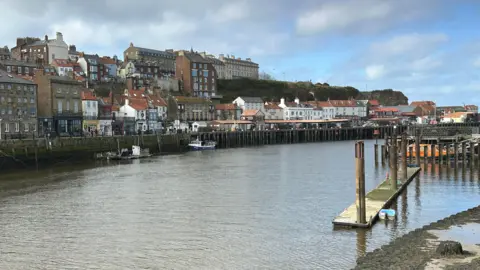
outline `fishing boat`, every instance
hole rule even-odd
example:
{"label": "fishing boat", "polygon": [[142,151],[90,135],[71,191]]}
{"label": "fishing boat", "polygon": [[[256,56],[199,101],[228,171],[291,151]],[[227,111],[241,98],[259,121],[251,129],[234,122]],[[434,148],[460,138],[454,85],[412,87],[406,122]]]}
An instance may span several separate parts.
{"label": "fishing boat", "polygon": [[392,209],[381,209],[379,212],[379,218],[384,220],[387,219],[392,220],[390,219],[395,219],[396,213],[396,211]]}
{"label": "fishing boat", "polygon": [[108,157],[108,159],[113,160],[123,160],[138,159],[142,158],[151,157],[151,154],[149,153],[149,149],[141,149],[140,146],[132,145],[132,149],[131,150],[126,148],[121,149],[117,155],[114,155],[110,157]]}
{"label": "fishing boat", "polygon": [[216,142],[214,141],[202,141],[197,138],[196,140],[190,142],[188,145],[192,150],[214,150],[216,147]]}
{"label": "fishing boat", "polygon": [[[435,144],[433,153],[432,154],[431,148],[431,144],[420,144],[420,156],[421,158],[426,157],[432,157],[432,156],[437,158],[440,157],[440,150],[438,145],[436,145]],[[416,157],[416,146],[413,144],[412,144],[408,146],[412,148],[412,157]],[[442,149],[442,156],[447,156],[447,149]],[[410,151],[407,151],[407,157],[410,157]],[[427,151],[426,153],[424,152],[425,146],[427,147]],[[451,150],[449,150],[450,154],[451,154],[455,153]]]}

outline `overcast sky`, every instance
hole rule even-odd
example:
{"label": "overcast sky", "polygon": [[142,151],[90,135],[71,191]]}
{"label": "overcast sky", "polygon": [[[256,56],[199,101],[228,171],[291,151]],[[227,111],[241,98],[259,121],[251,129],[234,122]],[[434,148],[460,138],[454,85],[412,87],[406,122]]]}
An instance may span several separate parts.
{"label": "overcast sky", "polygon": [[440,104],[451,105],[466,103],[480,103],[480,1],[468,0],[293,0],[233,0],[229,1],[211,0],[155,0],[87,0],[81,1],[59,0],[20,0],[14,1],[0,0],[4,25],[0,34],[0,44],[14,47],[16,37],[32,36],[43,37],[46,33],[53,38],[56,31],[61,31],[67,43],[76,45],[78,50],[101,55],[120,56],[132,41],[136,46],[158,49],[191,49],[218,54],[222,53],[244,58],[250,57],[260,64],[262,70],[272,74],[278,79],[319,81],[337,85],[351,85],[361,90],[391,88],[402,91],[413,100],[433,100]]}

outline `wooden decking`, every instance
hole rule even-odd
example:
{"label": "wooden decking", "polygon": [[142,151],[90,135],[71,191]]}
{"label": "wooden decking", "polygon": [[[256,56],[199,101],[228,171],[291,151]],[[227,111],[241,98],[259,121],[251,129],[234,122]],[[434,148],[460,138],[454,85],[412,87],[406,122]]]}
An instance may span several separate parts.
{"label": "wooden decking", "polygon": [[[391,189],[390,182],[386,180],[384,181],[374,189],[367,193],[366,198],[366,215],[367,223],[365,224],[357,223],[357,210],[355,202],[347,208],[339,215],[333,221],[334,226],[357,227],[368,228],[372,226],[378,218],[378,214],[380,210],[389,206],[392,202],[408,185],[420,171],[420,167],[414,167],[412,168],[407,168],[407,180],[404,184],[401,180],[398,180],[397,190]],[[399,171],[398,175],[399,179],[402,175]]]}

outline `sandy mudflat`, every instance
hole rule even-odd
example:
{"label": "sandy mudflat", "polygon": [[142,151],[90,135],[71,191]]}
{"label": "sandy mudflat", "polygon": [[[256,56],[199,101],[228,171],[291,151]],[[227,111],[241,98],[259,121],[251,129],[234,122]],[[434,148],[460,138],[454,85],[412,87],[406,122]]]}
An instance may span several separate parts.
{"label": "sandy mudflat", "polygon": [[[459,213],[417,229],[393,241],[389,244],[366,254],[364,257],[358,259],[356,269],[445,269],[449,270],[458,269],[480,269],[480,206]],[[456,241],[461,243],[466,255],[451,257],[442,257],[436,254],[436,249],[440,242],[448,240]]]}

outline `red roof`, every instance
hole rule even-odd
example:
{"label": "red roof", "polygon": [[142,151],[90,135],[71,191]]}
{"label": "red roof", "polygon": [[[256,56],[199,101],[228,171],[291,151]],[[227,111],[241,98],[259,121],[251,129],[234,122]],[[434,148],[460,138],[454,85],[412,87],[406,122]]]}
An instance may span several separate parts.
{"label": "red roof", "polygon": [[384,108],[381,107],[373,109],[375,112],[399,112],[399,109],[395,108]]}
{"label": "red roof", "polygon": [[244,110],[242,114],[242,116],[253,116],[258,115],[256,114],[260,111],[256,109],[246,109],[248,110]]}
{"label": "red roof", "polygon": [[73,63],[66,59],[54,59],[53,62],[54,65],[60,67],[72,67],[74,66]]}
{"label": "red roof", "polygon": [[129,98],[128,101],[129,106],[138,111],[141,110],[145,110],[148,108],[148,104],[146,99],[144,98]]}
{"label": "red roof", "polygon": [[435,106],[436,104],[432,101],[414,101],[409,105],[411,106],[415,106],[428,105]]}
{"label": "red roof", "polygon": [[334,107],[356,107],[357,105],[357,104],[355,100],[329,100],[328,102]]}
{"label": "red roof", "polygon": [[379,106],[380,104],[378,100],[372,99],[374,100],[368,100],[369,104],[372,106]]}
{"label": "red roof", "polygon": [[88,90],[85,90],[81,92],[82,101],[83,100],[97,100],[96,97],[92,91]]}
{"label": "red roof", "polygon": [[148,96],[150,100],[151,100],[153,105],[159,107],[157,106],[162,106],[167,107],[167,103],[166,102],[163,98],[155,96],[156,95],[150,95]]}
{"label": "red roof", "polygon": [[265,109],[275,110],[282,109],[278,104],[271,102],[273,103],[268,103],[265,105]]}
{"label": "red roof", "polygon": [[109,57],[104,57],[106,56],[102,57],[99,59],[101,64],[116,64],[115,60]]}
{"label": "red roof", "polygon": [[235,110],[239,108],[234,104],[232,103],[226,103],[224,104],[216,104],[215,107],[216,110]]}

